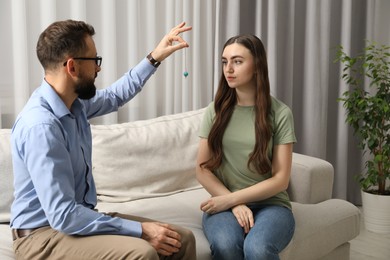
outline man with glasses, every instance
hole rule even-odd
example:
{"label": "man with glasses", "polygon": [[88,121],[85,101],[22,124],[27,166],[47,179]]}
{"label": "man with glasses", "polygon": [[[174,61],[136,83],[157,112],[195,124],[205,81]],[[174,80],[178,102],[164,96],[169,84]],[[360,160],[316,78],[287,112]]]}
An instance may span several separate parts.
{"label": "man with glasses", "polygon": [[106,89],[96,90],[94,83],[98,73],[101,69],[102,57],[98,56],[92,35],[96,32],[92,26],[80,21],[67,20],[53,23],[40,35],[37,45],[37,56],[45,71],[45,76],[40,87],[35,90],[24,108],[17,118],[12,131],[12,144],[15,198],[11,208],[11,224],[15,255],[19,259],[155,259],[168,257],[172,259],[195,259],[195,242],[193,234],[189,230],[173,225],[154,222],[143,218],[115,213],[106,214],[97,212],[95,208],[97,201],[96,189],[93,178],[91,161],[92,147],[91,131],[88,119],[115,111],[137,94],[162,61],[174,52],[189,46],[178,34],[191,30],[182,23],[172,29],[149,55],[117,81]]}

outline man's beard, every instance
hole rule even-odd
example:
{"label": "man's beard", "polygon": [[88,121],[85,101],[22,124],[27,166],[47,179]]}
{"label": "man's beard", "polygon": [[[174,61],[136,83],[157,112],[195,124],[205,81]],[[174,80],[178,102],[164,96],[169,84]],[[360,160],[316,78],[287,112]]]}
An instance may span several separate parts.
{"label": "man's beard", "polygon": [[94,83],[94,79],[86,79],[84,76],[80,75],[78,84],[77,84],[75,89],[75,93],[78,94],[78,98],[83,99],[90,99],[95,96],[96,92],[96,87]]}

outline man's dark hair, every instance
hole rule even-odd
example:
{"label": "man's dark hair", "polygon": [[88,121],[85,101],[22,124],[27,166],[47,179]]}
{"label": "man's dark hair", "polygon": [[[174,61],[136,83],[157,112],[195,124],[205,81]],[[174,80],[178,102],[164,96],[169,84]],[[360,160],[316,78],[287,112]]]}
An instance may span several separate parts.
{"label": "man's dark hair", "polygon": [[63,64],[67,56],[68,57],[75,57],[81,55],[85,52],[87,47],[86,44],[85,39],[87,35],[93,36],[95,33],[94,27],[82,21],[67,20],[65,21],[57,21],[48,26],[41,34],[38,40],[36,50],[38,58],[44,69],[49,70],[54,69]]}

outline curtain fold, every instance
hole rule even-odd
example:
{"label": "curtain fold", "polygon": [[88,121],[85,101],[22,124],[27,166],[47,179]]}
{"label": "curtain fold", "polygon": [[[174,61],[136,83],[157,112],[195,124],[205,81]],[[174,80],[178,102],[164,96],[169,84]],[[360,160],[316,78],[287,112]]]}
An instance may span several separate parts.
{"label": "curtain fold", "polygon": [[[362,50],[366,40],[377,41],[384,44],[390,44],[390,1],[382,0],[213,0],[73,0],[69,1],[51,0],[1,0],[0,28],[2,43],[0,53],[3,61],[0,65],[0,127],[9,128],[31,94],[42,83],[43,71],[36,57],[35,48],[37,39],[42,30],[56,20],[72,19],[85,20],[96,28],[95,41],[98,52],[103,58],[102,70],[95,82],[99,89],[105,87],[121,76],[149,53],[168,30],[182,21],[193,26],[193,30],[182,35],[190,43],[190,48],[176,53],[166,59],[138,96],[115,113],[92,120],[93,124],[104,124],[119,123],[187,111],[204,107],[214,98],[221,72],[220,57],[224,42],[233,35],[252,32],[262,39],[267,51],[272,94],[290,106],[294,113],[296,133],[298,141],[294,148],[297,152],[319,157],[331,162],[335,169],[334,197],[345,199],[360,204],[359,188],[353,176],[363,170],[361,153],[356,147],[356,142],[351,130],[345,123],[345,110],[337,100],[348,87],[340,78],[341,72],[340,64],[334,62],[337,45],[343,45],[345,50],[352,55]],[[184,78],[183,72],[188,70],[189,76]]]}
{"label": "curtain fold", "polygon": [[[13,73],[12,73],[14,81],[14,93],[18,93],[13,101],[13,107],[10,107],[10,109],[16,111],[20,111],[23,107],[25,103],[29,96],[29,89],[25,87],[29,85],[29,63],[25,58],[29,56],[28,49],[28,39],[26,9],[26,5],[25,1],[21,0],[16,0],[12,2],[11,22],[14,27],[11,33],[11,37],[13,44],[12,58],[13,66]],[[23,75],[22,77],[19,75]]]}

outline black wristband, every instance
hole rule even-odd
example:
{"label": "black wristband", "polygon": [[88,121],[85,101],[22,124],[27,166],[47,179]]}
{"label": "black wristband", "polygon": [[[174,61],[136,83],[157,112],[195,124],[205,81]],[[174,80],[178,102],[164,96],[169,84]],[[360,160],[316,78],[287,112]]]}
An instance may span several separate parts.
{"label": "black wristband", "polygon": [[147,56],[147,58],[152,65],[156,68],[162,63],[157,61],[152,57],[152,56],[150,52]]}

